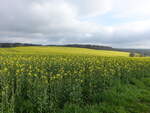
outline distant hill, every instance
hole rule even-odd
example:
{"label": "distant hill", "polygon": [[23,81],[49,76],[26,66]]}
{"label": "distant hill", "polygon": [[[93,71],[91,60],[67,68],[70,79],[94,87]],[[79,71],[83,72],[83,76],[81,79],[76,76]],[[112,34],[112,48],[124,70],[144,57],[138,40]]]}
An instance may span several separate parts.
{"label": "distant hill", "polygon": [[73,47],[86,48],[90,49],[103,50],[119,51],[127,52],[138,53],[142,54],[144,56],[150,56],[150,49],[131,49],[133,48],[129,49],[115,48],[107,46],[96,45],[92,45],[86,44],[88,45],[75,44],[72,44],[68,45],[47,45],[50,46],[54,46],[69,47]]}
{"label": "distant hill", "polygon": [[1,48],[6,47],[13,47],[26,46],[54,46],[67,47],[73,47],[86,48],[92,49],[105,50],[115,50],[111,47],[107,46],[91,45],[85,45],[77,44],[63,45],[43,45],[35,44],[21,43],[0,43],[0,46]]}
{"label": "distant hill", "polygon": [[28,47],[23,47],[7,48],[0,48],[0,56],[1,54],[6,55],[14,55],[18,54],[27,55],[66,55],[64,56],[69,55],[76,55],[74,56],[78,55],[81,56],[79,55],[92,56],[90,55],[95,56],[119,56],[128,57],[129,55],[129,53],[127,52],[115,51],[99,50],[90,49],[84,48],[68,47],[60,47],[52,46],[54,47],[46,46],[30,46]]}
{"label": "distant hill", "polygon": [[86,48],[91,49],[102,50],[106,50],[119,51],[128,52],[139,53],[145,56],[150,56],[150,49],[131,49],[133,48],[129,49],[115,48],[107,46],[95,45],[86,44],[86,45],[79,44],[75,44],[61,45],[45,45],[35,44],[21,43],[0,43],[0,47],[3,48],[13,47],[28,46],[49,46],[64,47],[71,47]]}
{"label": "distant hill", "polygon": [[102,50],[106,50],[119,51],[128,52],[135,53],[139,53],[143,55],[144,56],[150,56],[150,49],[131,49],[133,48],[129,49],[115,48],[107,46],[95,45],[83,45],[77,44],[73,44],[71,45],[61,45],[59,46],[68,47],[73,47],[86,48],[91,49]]}

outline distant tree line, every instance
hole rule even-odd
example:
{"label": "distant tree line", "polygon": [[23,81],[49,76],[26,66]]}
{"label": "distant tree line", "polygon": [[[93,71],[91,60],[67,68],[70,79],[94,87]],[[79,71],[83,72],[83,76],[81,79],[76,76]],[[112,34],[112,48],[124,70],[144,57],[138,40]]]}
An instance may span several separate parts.
{"label": "distant tree line", "polygon": [[3,48],[13,47],[26,46],[42,46],[37,44],[33,44],[21,43],[0,43],[0,47]]}
{"label": "distant tree line", "polygon": [[86,48],[92,49],[103,50],[115,50],[111,47],[107,46],[93,45],[87,44],[88,45],[75,44],[71,44],[69,45],[64,45],[62,46],[69,47],[73,47]]}

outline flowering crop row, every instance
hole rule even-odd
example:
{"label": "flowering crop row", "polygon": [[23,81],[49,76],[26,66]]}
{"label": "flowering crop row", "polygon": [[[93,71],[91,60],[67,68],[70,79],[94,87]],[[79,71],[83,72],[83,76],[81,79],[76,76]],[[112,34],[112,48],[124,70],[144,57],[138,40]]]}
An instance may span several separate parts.
{"label": "flowering crop row", "polygon": [[114,83],[118,82],[118,84],[129,84],[134,77],[139,80],[143,78],[150,78],[150,58],[139,58],[117,57],[91,56],[75,56],[67,55],[69,56],[61,55],[1,55],[0,58],[0,113],[53,113],[61,111],[66,104],[76,104],[80,106],[99,104],[106,101],[104,97],[102,96],[104,92],[114,87]]}

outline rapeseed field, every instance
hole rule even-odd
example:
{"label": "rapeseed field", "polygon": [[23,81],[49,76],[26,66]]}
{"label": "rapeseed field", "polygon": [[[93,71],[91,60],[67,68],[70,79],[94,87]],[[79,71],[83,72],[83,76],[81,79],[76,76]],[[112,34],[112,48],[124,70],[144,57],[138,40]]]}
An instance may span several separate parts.
{"label": "rapeseed field", "polygon": [[119,52],[99,50],[84,49],[78,48],[56,47],[19,47],[15,48],[0,48],[0,113],[150,113],[150,57],[142,58],[132,58],[128,57],[130,53],[124,52]]}

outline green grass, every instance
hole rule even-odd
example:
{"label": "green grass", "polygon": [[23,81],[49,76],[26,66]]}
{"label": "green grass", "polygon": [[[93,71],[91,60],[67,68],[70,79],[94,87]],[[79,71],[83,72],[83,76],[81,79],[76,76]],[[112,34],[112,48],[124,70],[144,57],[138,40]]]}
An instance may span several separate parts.
{"label": "green grass", "polygon": [[122,52],[107,51],[103,51],[87,49],[74,48],[60,47],[18,47],[16,48],[1,48],[0,51],[0,113],[150,113],[150,58],[132,58],[128,57],[128,53]]}

